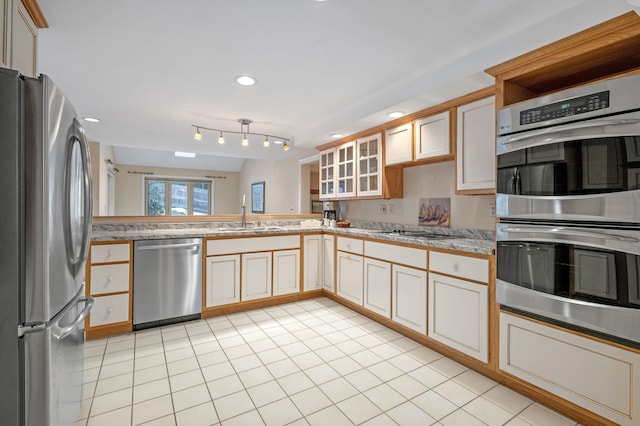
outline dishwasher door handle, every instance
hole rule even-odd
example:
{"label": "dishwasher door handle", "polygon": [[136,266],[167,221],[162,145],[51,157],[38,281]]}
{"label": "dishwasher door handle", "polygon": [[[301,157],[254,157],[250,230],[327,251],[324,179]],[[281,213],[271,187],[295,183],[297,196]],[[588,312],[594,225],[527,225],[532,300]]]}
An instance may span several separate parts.
{"label": "dishwasher door handle", "polygon": [[154,245],[146,246],[139,246],[138,245],[137,250],[156,250],[174,248],[191,248],[196,249],[196,250],[200,248],[200,244],[188,243],[179,243],[177,244]]}

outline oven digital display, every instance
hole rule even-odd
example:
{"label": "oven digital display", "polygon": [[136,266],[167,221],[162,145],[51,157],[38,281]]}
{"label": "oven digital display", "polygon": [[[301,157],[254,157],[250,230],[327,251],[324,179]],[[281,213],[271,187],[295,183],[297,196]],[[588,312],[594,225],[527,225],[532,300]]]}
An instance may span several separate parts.
{"label": "oven digital display", "polygon": [[537,123],[541,122],[585,113],[606,108],[610,105],[609,99],[610,95],[610,91],[604,91],[558,102],[526,110],[520,113],[520,125]]}

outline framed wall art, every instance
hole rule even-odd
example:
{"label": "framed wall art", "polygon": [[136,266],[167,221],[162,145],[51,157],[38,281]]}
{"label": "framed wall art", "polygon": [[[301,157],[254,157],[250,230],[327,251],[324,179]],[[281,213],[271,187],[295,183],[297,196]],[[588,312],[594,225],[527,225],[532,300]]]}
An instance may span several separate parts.
{"label": "framed wall art", "polygon": [[251,203],[252,213],[265,213],[265,203],[264,205],[265,200],[264,195],[265,197],[265,181],[260,182],[252,183],[251,187],[252,191],[251,192],[251,197],[252,205]]}

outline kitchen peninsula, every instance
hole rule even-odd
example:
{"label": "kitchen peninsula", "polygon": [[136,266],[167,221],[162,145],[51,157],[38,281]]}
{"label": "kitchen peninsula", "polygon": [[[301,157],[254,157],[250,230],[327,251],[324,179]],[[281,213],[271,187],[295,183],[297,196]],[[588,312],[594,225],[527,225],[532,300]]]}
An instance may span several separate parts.
{"label": "kitchen peninsula", "polygon": [[[221,222],[198,218],[189,221],[148,223],[138,218],[95,218],[91,253],[107,253],[107,257],[92,263],[87,272],[88,291],[96,298],[96,309],[87,321],[87,338],[95,338],[131,331],[132,272],[135,260],[130,254],[135,240],[199,237],[203,239],[203,296],[202,317],[209,317],[315,297],[326,296],[370,317],[420,342],[440,349],[454,347],[453,353],[461,360],[481,368],[488,368],[494,361],[489,351],[489,295],[492,291],[492,271],[494,263],[494,231],[437,228],[431,231],[421,227],[376,222],[354,221],[349,228],[330,228],[311,225],[315,216],[279,215],[258,222],[251,216],[245,229],[230,217]],[[442,332],[432,326],[427,333],[428,314],[434,324],[443,323],[452,314],[461,316],[458,329],[450,327]],[[122,282],[118,291],[104,291],[104,286],[116,284],[115,274],[95,273],[103,267],[122,268],[126,270],[119,275]],[[427,292],[435,292],[444,282],[450,290],[456,288],[460,290],[440,299],[427,297]],[[473,323],[478,334],[469,335],[465,328]],[[468,345],[460,345],[460,338],[472,339]],[[250,275],[251,283],[243,278]]]}

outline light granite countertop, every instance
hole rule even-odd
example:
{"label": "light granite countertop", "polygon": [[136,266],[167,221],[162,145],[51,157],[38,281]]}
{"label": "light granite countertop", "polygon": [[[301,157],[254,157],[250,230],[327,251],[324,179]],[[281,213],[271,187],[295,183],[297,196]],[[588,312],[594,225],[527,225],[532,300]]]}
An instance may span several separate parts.
{"label": "light granite countertop", "polygon": [[[495,243],[492,231],[465,230],[442,228],[428,228],[414,227],[395,224],[384,224],[368,222],[356,223],[349,228],[303,227],[298,222],[253,224],[245,228],[241,228],[235,223],[216,224],[211,226],[206,226],[201,223],[157,226],[140,224],[130,225],[94,225],[92,235],[92,241],[142,240],[155,239],[188,238],[202,237],[207,238],[238,236],[259,236],[298,233],[313,233],[322,232],[351,237],[362,237],[383,241],[407,243],[427,247],[434,247],[474,253],[486,254],[490,255],[495,253]],[[397,229],[412,231],[419,231],[436,235],[448,235],[443,239],[433,239],[393,233]]]}

